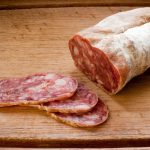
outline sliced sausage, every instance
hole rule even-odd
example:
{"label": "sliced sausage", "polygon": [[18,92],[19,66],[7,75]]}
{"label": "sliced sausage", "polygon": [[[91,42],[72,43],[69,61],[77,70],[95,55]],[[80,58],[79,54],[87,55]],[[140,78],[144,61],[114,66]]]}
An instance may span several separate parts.
{"label": "sliced sausage", "polygon": [[75,92],[77,88],[78,84],[76,79],[62,75],[54,73],[38,73],[40,74],[35,74],[30,76],[19,78],[6,79],[0,80],[0,107],[16,105],[20,105],[39,104],[45,102],[47,102],[57,100],[64,100],[72,96]]}
{"label": "sliced sausage", "polygon": [[107,120],[109,111],[107,106],[99,99],[99,100],[96,106],[90,111],[84,114],[76,115],[78,114],[72,114],[56,113],[48,113],[51,117],[62,122],[72,126],[79,127],[91,127],[96,126],[101,124]]}
{"label": "sliced sausage", "polygon": [[47,111],[48,112],[53,112],[70,113],[78,113],[76,114],[84,113],[89,111],[97,104],[98,100],[98,98],[96,94],[91,91],[84,85],[80,83],[78,86],[76,93],[71,97],[64,101],[65,100],[54,101],[45,103],[38,105],[39,109],[42,109]]}

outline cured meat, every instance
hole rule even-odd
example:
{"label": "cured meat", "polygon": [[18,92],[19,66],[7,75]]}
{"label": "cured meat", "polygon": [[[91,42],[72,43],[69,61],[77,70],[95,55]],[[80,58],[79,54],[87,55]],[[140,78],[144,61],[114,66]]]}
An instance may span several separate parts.
{"label": "cured meat", "polygon": [[150,17],[150,7],[146,8],[142,8],[136,9],[129,11],[118,13],[106,18],[95,25],[78,33],[70,39],[69,44],[69,48],[73,59],[75,64],[79,70],[83,72],[90,80],[94,81],[97,85],[101,87],[110,94],[114,94],[120,91],[126,84],[130,80],[134,77],[138,75],[143,73],[150,65],[150,42],[148,42],[150,38],[150,31],[149,27]]}
{"label": "cured meat", "polygon": [[41,73],[37,74],[25,77],[19,78],[8,79],[0,80],[0,107],[16,105],[20,105],[27,104],[25,105],[34,104],[38,104],[55,100],[63,100],[68,98],[72,96],[75,92],[77,88],[78,84],[76,80],[70,77],[65,76],[53,73]]}
{"label": "cured meat", "polygon": [[76,93],[70,98],[64,101],[65,100],[54,101],[45,103],[38,105],[39,109],[42,109],[47,111],[48,112],[53,112],[70,113],[78,113],[78,114],[87,112],[91,110],[97,103],[98,102],[98,98],[97,95],[90,91],[87,87],[80,83],[78,86]]}
{"label": "cured meat", "polygon": [[55,113],[48,113],[51,117],[55,119],[70,125],[72,126],[81,127],[91,127],[99,125],[107,120],[109,111],[107,106],[99,99],[99,100],[96,106],[90,111],[84,114],[79,115],[75,114],[71,114]]}

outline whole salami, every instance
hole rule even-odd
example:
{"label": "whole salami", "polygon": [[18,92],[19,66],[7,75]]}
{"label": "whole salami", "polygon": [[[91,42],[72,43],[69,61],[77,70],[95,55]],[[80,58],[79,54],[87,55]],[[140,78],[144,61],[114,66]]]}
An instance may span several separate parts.
{"label": "whole salami", "polygon": [[37,105],[39,109],[42,109],[47,111],[48,112],[53,112],[70,113],[75,113],[79,114],[84,113],[89,111],[97,104],[98,100],[98,98],[96,94],[91,91],[84,85],[80,83],[79,84],[76,93],[71,97],[65,100],[54,101],[40,104],[41,105]]}
{"label": "whole salami", "polygon": [[109,93],[114,94],[121,90],[126,84],[130,80],[134,77],[138,75],[143,73],[144,71],[150,67],[150,41],[149,43],[150,35],[150,7],[144,8],[135,9],[130,11],[122,12],[118,13],[106,18],[95,25],[78,33],[70,39],[69,44],[70,51],[75,64],[79,70],[83,72],[89,79],[93,81],[99,86]]}
{"label": "whole salami", "polygon": [[72,126],[79,127],[91,127],[96,126],[101,124],[107,120],[109,111],[107,106],[99,99],[99,100],[96,106],[90,111],[84,114],[79,115],[75,114],[71,114],[55,113],[48,113],[51,117],[55,119],[65,123]]}
{"label": "whole salami", "polygon": [[40,74],[36,74],[29,76],[20,78],[16,78],[0,80],[0,107],[16,105],[20,105],[39,104],[45,102],[47,102],[57,100],[64,100],[70,97],[74,94],[76,90],[78,85],[77,80],[76,80],[71,77],[69,77],[54,73],[38,73]]}

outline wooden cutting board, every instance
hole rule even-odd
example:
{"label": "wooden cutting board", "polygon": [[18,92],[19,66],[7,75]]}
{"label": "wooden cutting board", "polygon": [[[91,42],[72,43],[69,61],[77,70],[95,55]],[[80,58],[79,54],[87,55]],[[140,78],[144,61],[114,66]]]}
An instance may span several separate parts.
{"label": "wooden cutting board", "polygon": [[134,8],[132,7],[71,7],[69,8],[55,8],[8,10],[0,10],[0,78],[23,76],[38,72],[42,72],[53,71],[76,77],[80,82],[84,82],[87,86],[99,95],[107,104],[110,110],[110,115],[108,121],[102,125],[94,128],[88,129],[74,128],[53,120],[43,111],[42,111],[27,107],[14,107],[0,108],[0,146],[13,146],[36,147],[107,147],[130,146],[145,146],[149,144],[150,140],[150,71],[148,71],[142,75],[132,80],[121,92],[114,96],[109,96],[91,82],[80,72],[75,67],[69,53],[67,43],[70,36],[82,29],[93,25],[105,17],[117,12]]}

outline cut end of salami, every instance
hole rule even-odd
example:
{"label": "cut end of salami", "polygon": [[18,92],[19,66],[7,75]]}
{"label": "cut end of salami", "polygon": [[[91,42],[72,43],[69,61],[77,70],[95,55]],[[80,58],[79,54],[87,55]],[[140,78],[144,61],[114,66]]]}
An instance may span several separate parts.
{"label": "cut end of salami", "polygon": [[117,91],[119,83],[120,83],[120,78],[118,70],[115,67],[109,60],[106,54],[102,51],[101,50],[91,46],[90,42],[86,39],[78,35],[75,35],[69,42],[69,46],[71,54],[75,64],[79,70],[85,74],[89,79],[95,82],[98,86],[103,87],[106,91],[110,93],[114,93]]}
{"label": "cut end of salami", "polygon": [[150,66],[150,42],[148,42],[150,38],[150,24],[149,20],[150,16],[150,7],[144,7],[142,8],[134,9],[129,11],[121,12],[115,14],[105,18],[95,25],[81,31],[74,36],[69,42],[69,46],[71,53],[73,59],[77,68],[81,71],[90,79],[95,82],[99,86],[104,88],[107,92],[111,94],[115,94],[121,90],[132,78],[145,72]]}
{"label": "cut end of salami", "polygon": [[76,90],[78,85],[77,80],[73,79],[73,78],[61,75],[54,73],[41,73],[37,74],[25,77],[19,78],[8,79],[0,80],[0,107],[7,106],[17,105],[38,104],[45,102],[56,100],[62,100],[70,97],[74,94]]}
{"label": "cut end of salami", "polygon": [[65,100],[54,101],[46,103],[40,104],[39,107],[41,109],[43,109],[47,111],[48,112],[53,112],[70,113],[75,113],[79,114],[84,113],[89,111],[97,104],[98,100],[98,98],[96,94],[91,91],[84,85],[80,83],[79,84],[76,93],[71,97]]}
{"label": "cut end of salami", "polygon": [[91,127],[99,125],[106,121],[108,117],[109,111],[107,106],[99,99],[99,100],[96,106],[90,111],[84,114],[79,115],[75,114],[71,114],[55,113],[49,113],[50,116],[55,119],[72,126],[79,127]]}

